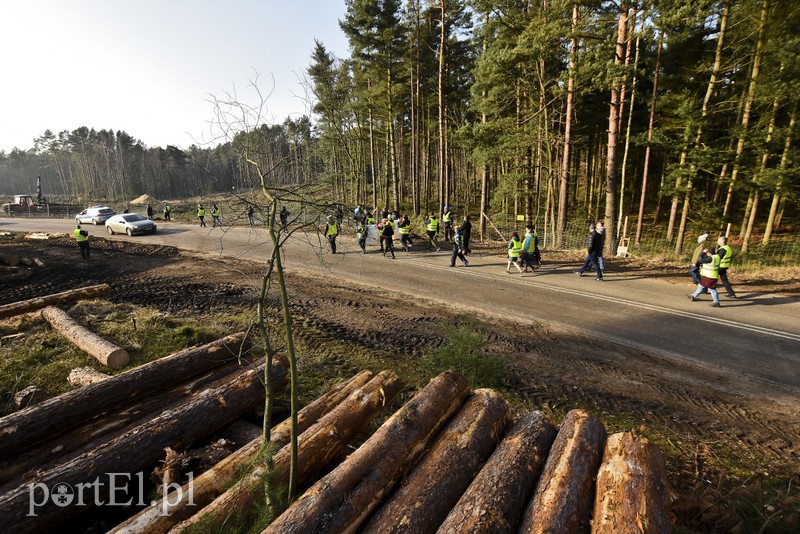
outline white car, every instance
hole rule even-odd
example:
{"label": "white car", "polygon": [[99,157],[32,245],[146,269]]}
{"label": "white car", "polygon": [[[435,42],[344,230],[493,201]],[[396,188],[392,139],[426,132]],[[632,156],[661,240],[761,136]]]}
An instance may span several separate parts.
{"label": "white car", "polygon": [[106,221],[117,213],[110,208],[103,206],[93,206],[84,210],[75,217],[75,221],[79,224],[86,223],[90,223],[94,225],[97,225]]}
{"label": "white car", "polygon": [[155,233],[157,230],[157,226],[152,220],[137,213],[129,213],[111,216],[106,222],[106,227],[109,234],[113,235],[116,233],[125,233],[130,236],[137,234],[150,233]]}

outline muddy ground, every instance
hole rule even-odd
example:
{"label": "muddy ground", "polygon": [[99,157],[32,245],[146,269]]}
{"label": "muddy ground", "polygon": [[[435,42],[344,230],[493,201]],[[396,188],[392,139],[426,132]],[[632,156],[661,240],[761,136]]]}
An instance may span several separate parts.
{"label": "muddy ground", "polygon": [[[580,407],[592,410],[603,419],[609,432],[634,429],[659,443],[667,456],[675,520],[681,531],[750,531],[755,524],[800,526],[800,496],[800,400],[795,392],[777,390],[739,378],[646,353],[555,326],[537,318],[538,327],[522,329],[512,322],[475,317],[489,342],[485,352],[507,361],[511,371],[505,386],[514,403],[540,409],[557,420],[569,409]],[[112,288],[107,300],[150,307],[172,315],[211,318],[216,314],[254,308],[261,265],[229,259],[208,258],[168,248],[94,239],[91,262],[80,262],[76,245],[63,238],[21,243],[0,237],[0,255],[12,247],[21,255],[37,256],[48,265],[25,280],[2,284],[1,304],[95,283],[109,283]],[[370,287],[353,288],[331,280],[308,279],[301,273],[289,272],[292,311],[301,345],[347,344],[351,351],[381,355],[387,367],[447,342],[443,324],[462,320],[437,303],[413,300]],[[641,263],[615,266],[665,278],[672,283],[687,283],[682,269]],[[798,297],[798,284],[761,276],[751,278],[748,284]],[[336,361],[347,368],[347,354],[339,355]],[[741,517],[750,517],[750,523],[741,523]]]}

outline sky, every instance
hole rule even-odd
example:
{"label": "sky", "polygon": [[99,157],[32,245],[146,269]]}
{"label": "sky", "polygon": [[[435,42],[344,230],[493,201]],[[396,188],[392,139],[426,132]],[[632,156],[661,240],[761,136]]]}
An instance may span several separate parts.
{"label": "sky", "polygon": [[347,40],[337,24],[347,10],[343,0],[0,0],[0,149],[8,152],[14,147],[26,150],[48,129],[55,133],[80,127],[123,130],[149,147],[172,145],[184,148],[212,142],[214,136],[208,122],[215,116],[209,99],[235,93],[238,100],[253,105],[259,100],[251,85],[255,80],[266,101],[266,122],[272,124],[310,113],[307,92],[303,84],[316,38],[339,59],[348,56]]}

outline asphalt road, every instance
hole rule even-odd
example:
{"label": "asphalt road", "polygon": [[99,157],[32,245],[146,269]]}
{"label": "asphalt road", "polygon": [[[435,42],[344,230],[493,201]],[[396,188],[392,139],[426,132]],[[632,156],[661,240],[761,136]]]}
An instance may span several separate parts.
{"label": "asphalt road", "polygon": [[[737,378],[746,378],[779,386],[792,394],[800,392],[800,304],[790,297],[751,291],[732,280],[740,299],[726,299],[722,293],[722,308],[711,308],[709,295],[697,303],[686,299],[693,288],[687,283],[672,284],[653,278],[607,272],[603,283],[595,282],[591,276],[578,277],[573,274],[578,265],[547,264],[534,275],[505,274],[505,253],[471,255],[469,267],[449,268],[449,248],[437,253],[397,253],[397,260],[382,257],[375,246],[365,255],[358,250],[350,233],[338,239],[341,254],[331,255],[317,236],[298,235],[286,247],[287,270],[304,270],[318,276],[321,284],[328,277],[401,293],[410,298],[424,298],[464,313],[478,313],[495,319],[525,322],[546,321],[670,358],[715,369]],[[117,240],[132,240],[174,246],[189,250],[262,261],[268,258],[271,249],[264,228],[237,227],[224,229],[174,223],[161,223],[158,234],[138,237],[108,236],[103,226],[82,225],[92,235]],[[0,219],[0,231],[72,232],[73,221],[50,219]]]}

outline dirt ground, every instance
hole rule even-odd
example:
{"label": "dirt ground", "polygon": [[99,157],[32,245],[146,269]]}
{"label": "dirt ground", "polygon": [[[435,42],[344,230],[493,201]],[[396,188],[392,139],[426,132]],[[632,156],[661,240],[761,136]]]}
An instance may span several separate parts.
{"label": "dirt ground", "polygon": [[[783,524],[800,528],[800,470],[800,400],[794,392],[773,389],[696,366],[669,360],[539,321],[536,329],[480,317],[476,318],[488,339],[486,352],[504,360],[511,370],[506,388],[518,404],[538,409],[558,419],[570,408],[589,408],[603,419],[609,432],[633,429],[659,443],[666,455],[674,499],[672,509],[680,531],[749,531],[753,524]],[[65,238],[21,242],[0,236],[0,255],[12,247],[19,255],[37,256],[48,265],[27,279],[3,284],[0,305],[94,283],[109,283],[112,288],[107,300],[150,307],[172,315],[210,316],[222,310],[233,312],[255,305],[261,265],[229,259],[213,261],[169,248],[93,239],[93,260],[81,263],[76,246]],[[302,273],[289,273],[293,317],[301,344],[347,343],[354,350],[382,354],[387,364],[416,356],[447,341],[442,323],[459,321],[436,303],[410,299],[370,287],[352,288],[334,280],[310,282]],[[668,283],[687,283],[685,270],[656,260],[651,262],[610,262],[609,268],[664,278]],[[737,278],[752,287],[800,298],[800,286],[795,275],[777,279],[772,272]],[[739,522],[744,515],[753,518],[749,527]]]}

